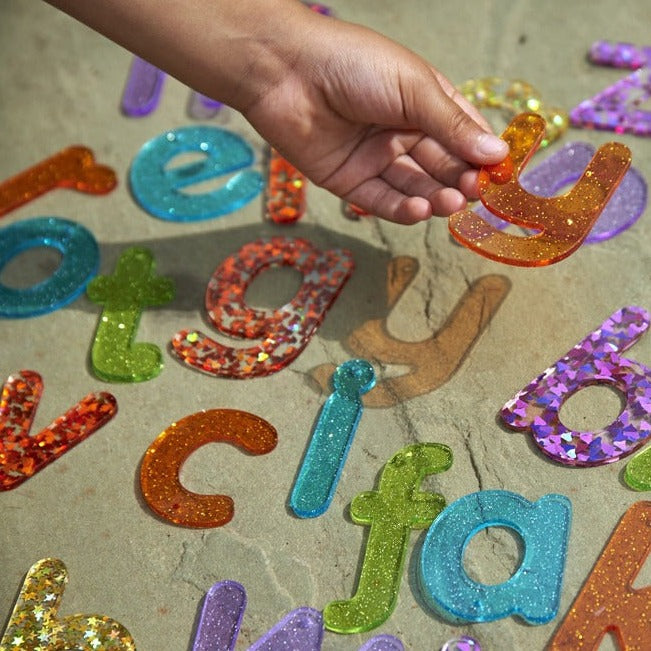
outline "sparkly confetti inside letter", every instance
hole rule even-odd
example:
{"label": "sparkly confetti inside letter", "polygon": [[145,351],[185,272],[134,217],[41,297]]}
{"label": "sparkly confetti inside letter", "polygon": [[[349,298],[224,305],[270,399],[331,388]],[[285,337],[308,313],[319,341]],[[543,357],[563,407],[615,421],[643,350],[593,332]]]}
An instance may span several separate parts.
{"label": "sparkly confetti inside letter", "polygon": [[[390,334],[387,324],[389,313],[418,271],[417,259],[407,256],[399,256],[390,261],[387,270],[387,315],[380,319],[369,320],[351,333],[346,342],[346,347],[356,356],[372,360],[384,365],[393,364],[411,367],[407,373],[378,381],[373,391],[363,397],[364,407],[391,407],[405,400],[431,392],[441,386],[450,379],[490,321],[510,290],[511,284],[507,277],[496,275],[483,276],[473,283],[461,298],[441,329],[428,340],[416,342],[403,341]],[[319,384],[324,391],[328,391],[328,384],[335,367],[329,363],[310,370],[310,374]]]}
{"label": "sparkly confetti inside letter", "polygon": [[[631,453],[644,444],[651,433],[651,369],[636,361],[621,357],[622,353],[633,345],[649,328],[649,314],[642,308],[630,306],[618,310],[551,367],[544,371],[504,406],[500,413],[505,424],[513,429],[531,432],[537,445],[547,456],[566,465],[579,466],[592,466],[613,462]],[[572,431],[562,424],[559,414],[563,402],[584,386],[603,384],[616,388],[622,393],[626,403],[620,415],[608,427],[592,432]]]}
{"label": "sparkly confetti inside letter", "polygon": [[[243,379],[269,375],[282,369],[298,357],[316,331],[353,270],[352,256],[348,251],[339,249],[321,252],[307,240],[273,237],[268,240],[258,240],[246,245],[235,255],[228,258],[217,268],[208,284],[206,292],[206,307],[209,319],[217,329],[226,334],[246,339],[261,339],[261,343],[248,348],[233,348],[220,344],[199,331],[181,331],[175,335],[172,344],[174,354],[186,364],[211,375]],[[257,274],[269,266],[293,265],[303,275],[304,281],[294,298],[287,304],[272,312],[250,308],[245,301],[246,289]]]}
{"label": "sparkly confetti inside letter", "polygon": [[434,443],[422,443],[405,447],[390,459],[385,465],[381,476],[379,490],[359,494],[351,503],[351,516],[354,522],[371,526],[356,593],[350,600],[331,602],[324,608],[324,621],[327,629],[341,633],[355,633],[368,631],[382,624],[392,613],[397,600],[410,530],[427,528],[446,505],[441,494],[419,492],[419,487],[425,476],[447,470],[452,465],[452,453],[447,446]]}
{"label": "sparkly confetti inside letter", "polygon": [[269,147],[269,154],[267,178],[267,184],[265,192],[265,215],[267,219],[279,224],[288,224],[296,222],[303,216],[306,206],[306,191],[307,181],[303,174],[281,156],[273,147]]}
{"label": "sparkly confetti inside letter", "polygon": [[479,108],[485,108],[496,109],[507,114],[510,120],[523,111],[531,111],[541,116],[545,121],[545,135],[541,142],[541,148],[546,147],[560,137],[567,129],[569,120],[566,111],[556,107],[546,107],[542,101],[540,92],[528,83],[521,80],[514,80],[510,81],[494,77],[472,79],[467,81],[459,87],[459,91],[470,103]]}
{"label": "sparkly confetti inside letter", "polygon": [[361,396],[371,390],[375,383],[375,374],[371,365],[364,360],[358,359],[346,362],[338,367],[333,376],[334,391],[329,397],[322,409],[290,498],[290,506],[296,515],[304,518],[317,517],[327,510],[332,500],[362,413]]}
{"label": "sparkly confetti inside letter", "polygon": [[590,53],[591,60],[597,64],[632,69],[636,71],[596,94],[591,99],[585,100],[570,111],[570,120],[573,126],[600,129],[643,136],[651,136],[651,112],[640,108],[651,96],[651,68],[649,64],[651,48],[638,48],[626,43],[612,44],[605,41],[600,41],[593,44]]}
{"label": "sparkly confetti inside letter", "polygon": [[161,351],[156,345],[147,343],[132,343],[136,334],[142,311],[145,307],[165,304],[174,298],[174,284],[170,279],[154,276],[155,264],[150,250],[131,247],[120,255],[114,276],[97,276],[88,285],[87,292],[89,299],[103,307],[91,353],[91,361],[94,373],[101,379],[112,382],[132,382],[148,380],[158,375],[163,366]]}
{"label": "sparkly confetti inside letter", "polygon": [[157,67],[134,55],[120,105],[123,113],[132,117],[146,116],[156,109],[159,103],[166,75]]}
{"label": "sparkly confetti inside letter", "polygon": [[651,620],[651,586],[640,589],[631,587],[651,551],[651,501],[634,503],[623,516],[549,646],[549,651],[564,651],[568,650],[597,651],[606,632],[614,632],[620,648],[626,651],[643,651],[649,648],[649,627]]}
{"label": "sparkly confetti inside letter", "polygon": [[510,155],[500,164],[481,168],[479,180],[480,198],[486,207],[497,216],[514,224],[538,231],[536,234],[523,237],[500,231],[467,208],[449,217],[449,228],[452,235],[463,245],[486,257],[503,263],[520,266],[544,266],[560,261],[576,250],[587,236],[619,183],[623,178],[631,163],[630,149],[619,143],[608,143],[600,147],[573,188],[562,196],[544,197],[531,194],[522,187],[519,181],[520,173],[537,148],[544,131],[544,120],[535,114],[523,114],[516,117],[507,128],[502,137],[510,145]]}
{"label": "sparkly confetti inside letter", "polygon": [[246,592],[242,585],[234,581],[222,581],[214,584],[206,594],[193,645],[193,651],[213,651],[217,649],[225,651],[232,651],[235,647],[246,605]]}
{"label": "sparkly confetti inside letter", "polygon": [[5,491],[16,487],[54,461],[111,420],[117,411],[117,405],[114,397],[107,393],[89,394],[34,437],[29,434],[33,419],[43,391],[42,377],[36,372],[24,370],[8,378],[3,387],[0,402],[0,490]]}
{"label": "sparkly confetti inside letter", "polygon": [[94,155],[90,149],[80,146],[74,146],[66,149],[15,176],[0,183],[0,216],[57,187],[73,189],[84,193],[95,194],[105,194],[111,191],[117,184],[116,174],[112,169],[95,164]]}
{"label": "sparkly confetti inside letter", "polygon": [[[523,188],[529,192],[544,197],[554,196],[561,190],[579,179],[595,153],[594,147],[590,144],[582,142],[571,142],[549,156],[535,167],[522,174],[520,181]],[[586,244],[604,241],[613,237],[630,227],[636,222],[645,210],[647,202],[647,184],[641,173],[637,169],[630,167],[622,181],[613,194],[585,240]],[[473,208],[476,214],[489,223],[499,229],[506,228],[509,224],[495,216],[483,206]]]}
{"label": "sparkly confetti inside letter", "polygon": [[[488,622],[516,614],[531,624],[541,624],[551,621],[558,611],[571,517],[571,502],[563,495],[549,494],[533,503],[516,494],[501,490],[490,490],[467,495],[448,506],[434,522],[428,532],[422,549],[419,579],[424,597],[430,607],[444,617],[453,621]],[[474,582],[464,570],[464,551],[475,533],[492,526],[507,527],[517,532],[524,542],[525,550],[523,561],[511,578],[497,585],[488,585]]]}
{"label": "sparkly confetti inside letter", "polygon": [[275,448],[277,441],[277,431],[265,420],[247,412],[227,409],[214,409],[195,413],[173,424],[159,435],[146,451],[141,465],[140,478],[142,492],[146,502],[155,513],[172,523],[188,527],[203,528],[222,526],[232,519],[234,510],[232,499],[225,495],[201,495],[185,489],[180,482],[179,475],[182,466],[191,454],[203,445],[212,442],[229,442],[254,455],[266,454]]}
{"label": "sparkly confetti inside letter", "polygon": [[56,310],[70,303],[82,293],[88,282],[96,273],[99,263],[99,249],[93,234],[82,226],[74,222],[54,217],[41,217],[17,222],[0,230],[0,270],[14,257],[26,250],[38,247],[50,247],[60,252],[62,257],[60,265],[49,278],[30,287],[20,289],[9,287],[0,282],[0,317],[19,318],[36,316]]}
{"label": "sparkly confetti inside letter", "polygon": [[[253,151],[241,137],[228,131],[210,126],[193,126],[179,128],[162,134],[146,143],[134,159],[130,171],[131,190],[137,202],[149,213],[162,219],[173,221],[194,221],[208,219],[232,212],[242,207],[258,195],[263,188],[263,181],[260,173],[250,168],[253,163]],[[217,177],[223,177],[232,173],[222,186],[212,191],[204,193],[188,193],[183,189]],[[180,154],[190,152],[202,155],[205,159],[170,168],[171,161]]]}
{"label": "sparkly confetti inside letter", "polygon": [[74,649],[78,651],[114,650],[135,651],[135,642],[127,630],[118,622],[106,616],[100,615],[74,615],[58,618],[57,616],[68,575],[67,570],[63,562],[57,559],[46,558],[35,563],[28,572],[16,604],[0,643],[0,650],[19,649],[24,651],[43,649]]}

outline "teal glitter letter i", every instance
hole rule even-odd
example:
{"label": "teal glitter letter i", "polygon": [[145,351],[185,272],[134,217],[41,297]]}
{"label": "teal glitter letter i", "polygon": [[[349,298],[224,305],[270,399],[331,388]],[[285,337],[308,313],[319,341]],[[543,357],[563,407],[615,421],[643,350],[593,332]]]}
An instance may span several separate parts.
{"label": "teal glitter letter i", "polygon": [[175,291],[173,281],[168,278],[154,276],[155,263],[151,252],[146,249],[133,247],[123,252],[117,262],[115,273],[111,276],[98,276],[89,283],[87,290],[89,299],[103,307],[91,353],[91,362],[94,373],[102,380],[114,382],[135,382],[148,380],[157,376],[162,368],[162,353],[155,344],[143,343],[133,344],[143,308],[167,303],[173,299]]}
{"label": "teal glitter letter i", "polygon": [[447,446],[435,443],[422,443],[405,447],[397,453],[385,464],[380,480],[379,490],[361,493],[355,497],[351,505],[351,517],[357,523],[371,525],[356,594],[349,600],[328,603],[323,612],[325,628],[340,633],[356,633],[368,631],[382,624],[389,617],[396,605],[403,570],[410,530],[427,528],[445,507],[445,498],[439,494],[418,491],[425,476],[447,470],[452,464],[452,452]]}

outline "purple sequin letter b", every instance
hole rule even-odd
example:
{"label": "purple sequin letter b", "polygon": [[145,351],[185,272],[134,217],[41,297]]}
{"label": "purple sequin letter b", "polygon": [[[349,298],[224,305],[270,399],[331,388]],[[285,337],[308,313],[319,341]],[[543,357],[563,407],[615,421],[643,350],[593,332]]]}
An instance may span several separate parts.
{"label": "purple sequin letter b", "polygon": [[[595,330],[589,334],[562,358],[535,379],[502,408],[501,417],[506,425],[516,430],[530,431],[536,443],[546,455],[563,464],[574,466],[594,466],[613,462],[633,452],[646,442],[651,432],[651,369],[636,361],[622,357],[621,354],[636,343],[648,329],[650,316],[647,311],[639,307],[629,306],[616,311]],[[565,400],[582,388],[594,384],[608,385],[620,391],[624,398],[625,406],[617,418],[605,428],[591,432],[570,430],[560,421],[559,412]]]}

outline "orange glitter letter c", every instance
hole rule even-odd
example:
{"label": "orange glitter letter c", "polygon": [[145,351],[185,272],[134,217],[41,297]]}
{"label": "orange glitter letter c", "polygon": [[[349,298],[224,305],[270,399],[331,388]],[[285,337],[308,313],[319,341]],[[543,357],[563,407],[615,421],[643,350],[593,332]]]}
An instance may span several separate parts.
{"label": "orange glitter letter c", "polygon": [[227,409],[214,409],[195,413],[173,424],[160,434],[148,448],[141,463],[140,484],[145,501],[157,515],[175,524],[197,528],[221,527],[232,519],[234,510],[233,500],[227,495],[203,495],[191,492],[182,486],[179,476],[182,465],[199,447],[211,442],[229,442],[254,455],[266,454],[275,448],[277,441],[277,433],[274,427],[262,418],[243,411]]}
{"label": "orange glitter letter c", "polygon": [[631,164],[631,152],[625,145],[613,142],[602,145],[590,161],[582,176],[572,189],[562,196],[544,197],[531,194],[520,185],[518,176],[538,147],[544,134],[544,120],[538,115],[526,113],[516,116],[503,133],[502,138],[509,144],[510,154],[501,164],[482,167],[479,178],[479,193],[483,204],[495,215],[514,224],[538,231],[532,235],[523,237],[500,231],[470,210],[462,210],[449,217],[449,228],[452,236],[462,244],[483,256],[503,263],[520,266],[544,266],[560,261],[575,251],[586,237]]}

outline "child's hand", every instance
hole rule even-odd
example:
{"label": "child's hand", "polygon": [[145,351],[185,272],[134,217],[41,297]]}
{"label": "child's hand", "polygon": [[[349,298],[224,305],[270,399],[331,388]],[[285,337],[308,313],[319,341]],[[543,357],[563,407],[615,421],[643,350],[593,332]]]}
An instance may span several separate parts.
{"label": "child's hand", "polygon": [[455,90],[450,82],[416,54],[369,29],[320,15],[294,0],[104,0],[47,0],[202,93],[226,103],[241,111],[259,133],[312,181],[377,216],[409,225],[435,215],[448,215],[464,207],[467,198],[476,197],[477,166],[499,162],[508,154],[508,145],[491,134],[486,122]]}
{"label": "child's hand", "polygon": [[464,207],[468,198],[476,198],[477,166],[501,161],[509,151],[506,143],[494,136],[476,109],[463,99],[447,79],[415,54],[381,35],[362,27],[316,15],[306,20],[309,26],[301,31],[302,47],[288,63],[284,75],[243,110],[245,116],[264,138],[314,182],[373,214],[396,222],[409,224],[430,218],[432,214],[446,216]]}

